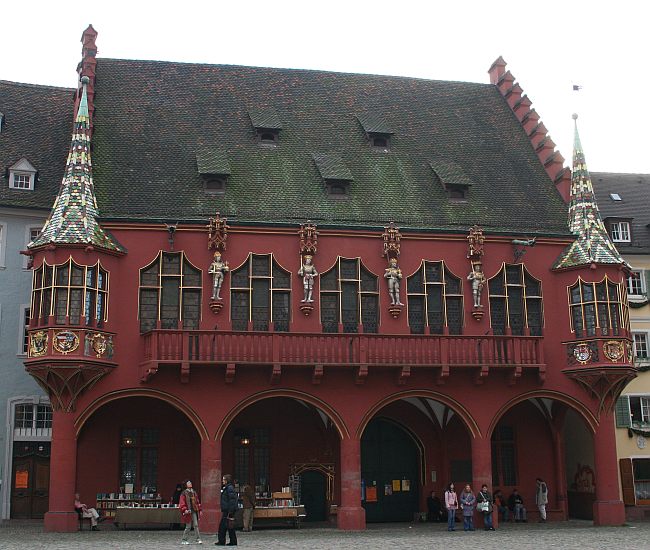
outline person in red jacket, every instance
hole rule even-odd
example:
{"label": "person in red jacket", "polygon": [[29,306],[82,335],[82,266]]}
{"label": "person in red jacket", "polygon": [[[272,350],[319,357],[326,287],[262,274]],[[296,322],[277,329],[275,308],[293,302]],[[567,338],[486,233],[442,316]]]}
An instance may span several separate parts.
{"label": "person in red jacket", "polygon": [[181,494],[179,501],[179,505],[181,516],[181,520],[185,525],[181,544],[185,545],[189,544],[188,540],[189,532],[193,526],[197,544],[202,544],[199,528],[199,521],[201,513],[201,506],[198,494],[193,490],[192,482],[188,480],[185,484],[185,489]]}

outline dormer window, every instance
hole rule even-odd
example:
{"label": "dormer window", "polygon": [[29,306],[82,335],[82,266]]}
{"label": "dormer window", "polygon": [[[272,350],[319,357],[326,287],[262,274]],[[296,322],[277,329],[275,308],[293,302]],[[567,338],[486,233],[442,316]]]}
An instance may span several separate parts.
{"label": "dormer window", "polygon": [[274,146],[278,144],[279,138],[279,132],[277,131],[265,129],[257,129],[257,139],[260,144],[265,145],[270,145]]}
{"label": "dormer window", "polygon": [[225,193],[226,183],[225,177],[215,176],[210,176],[204,179],[204,186],[206,193],[222,194]]}
{"label": "dormer window", "polygon": [[612,241],[617,242],[631,242],[630,222],[625,221],[618,222],[611,222],[610,227]]}
{"label": "dormer window", "polygon": [[373,150],[381,152],[388,152],[390,149],[390,143],[393,133],[388,124],[381,115],[374,113],[365,113],[357,117]]}
{"label": "dormer window", "polygon": [[317,154],[313,156],[317,168],[324,182],[326,193],[331,196],[338,197],[345,197],[353,180],[353,176],[344,161],[340,156],[333,154]]}
{"label": "dormer window", "polygon": [[197,152],[197,163],[198,171],[202,179],[204,190],[206,194],[224,194],[226,190],[226,185],[231,172],[228,156],[226,152],[217,148],[206,146],[201,146]]}
{"label": "dormer window", "polygon": [[429,163],[434,172],[436,179],[438,179],[443,188],[452,202],[459,202],[467,200],[470,188],[473,183],[466,175],[462,168],[458,165],[449,161],[436,160]]}
{"label": "dormer window", "polygon": [[259,107],[249,111],[249,115],[251,120],[252,125],[255,130],[256,140],[260,145],[271,146],[277,146],[279,142],[279,135],[282,128],[282,124],[276,111],[270,107]]}
{"label": "dormer window", "polygon": [[13,165],[9,167],[9,189],[29,190],[33,190],[37,171],[27,159],[24,158]]}

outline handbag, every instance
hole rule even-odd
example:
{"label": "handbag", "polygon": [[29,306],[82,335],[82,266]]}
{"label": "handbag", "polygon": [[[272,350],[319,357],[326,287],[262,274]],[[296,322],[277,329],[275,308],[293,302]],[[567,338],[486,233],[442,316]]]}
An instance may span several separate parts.
{"label": "handbag", "polygon": [[228,516],[227,519],[227,528],[230,529],[234,529],[235,527],[235,518],[230,516]]}
{"label": "handbag", "polygon": [[489,502],[487,501],[482,501],[477,504],[477,510],[480,512],[489,512]]}

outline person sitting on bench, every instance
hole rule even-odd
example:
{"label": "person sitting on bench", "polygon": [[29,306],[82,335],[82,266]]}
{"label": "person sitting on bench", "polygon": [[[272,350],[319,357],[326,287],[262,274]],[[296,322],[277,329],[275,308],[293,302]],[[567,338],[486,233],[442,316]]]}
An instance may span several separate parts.
{"label": "person sitting on bench", "polygon": [[99,514],[95,508],[90,508],[85,504],[80,501],[80,497],[79,493],[75,493],[75,497],[74,506],[80,518],[89,518],[91,521],[91,530],[98,530],[97,525],[99,517]]}

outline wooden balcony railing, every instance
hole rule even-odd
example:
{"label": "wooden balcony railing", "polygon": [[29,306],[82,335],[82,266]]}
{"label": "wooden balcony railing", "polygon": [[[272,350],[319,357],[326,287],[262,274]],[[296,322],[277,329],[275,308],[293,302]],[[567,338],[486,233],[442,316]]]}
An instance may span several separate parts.
{"label": "wooden balcony railing", "polygon": [[516,367],[520,373],[522,367],[538,368],[541,373],[545,368],[543,353],[543,337],[519,336],[461,336],[348,334],[210,331],[155,330],[143,335],[144,345],[143,367],[157,369],[159,364],[249,364],[253,365],[338,366],[354,365],[412,367],[482,367]]}

